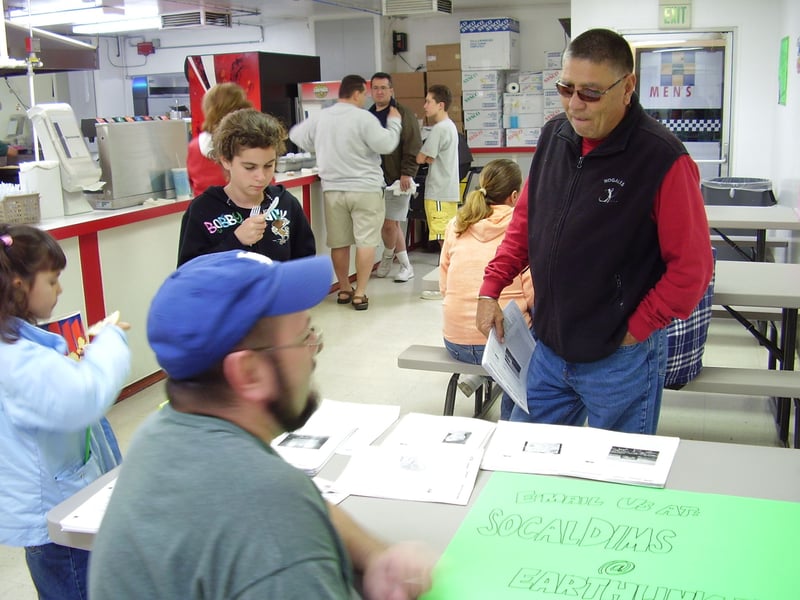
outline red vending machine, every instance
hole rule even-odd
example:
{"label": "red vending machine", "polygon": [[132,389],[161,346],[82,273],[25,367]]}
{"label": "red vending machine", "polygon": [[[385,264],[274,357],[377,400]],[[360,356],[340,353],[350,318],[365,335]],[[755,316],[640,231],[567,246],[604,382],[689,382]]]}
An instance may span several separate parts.
{"label": "red vending machine", "polygon": [[299,84],[320,79],[320,57],[313,56],[260,52],[240,52],[223,54],[188,56],[185,61],[184,72],[189,83],[190,105],[192,119],[191,136],[198,135],[204,118],[201,107],[202,97],[209,88],[217,83],[234,82],[243,87],[255,107],[280,119],[288,129],[302,119],[300,100],[298,96]]}

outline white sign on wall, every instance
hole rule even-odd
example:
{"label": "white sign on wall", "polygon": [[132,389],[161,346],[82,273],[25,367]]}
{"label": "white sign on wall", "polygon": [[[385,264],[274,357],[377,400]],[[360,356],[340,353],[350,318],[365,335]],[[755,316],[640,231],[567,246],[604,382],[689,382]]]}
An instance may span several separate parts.
{"label": "white sign on wall", "polygon": [[643,52],[639,55],[640,71],[639,87],[641,104],[646,109],[662,109],[666,108],[687,109],[721,109],[722,103],[723,66],[724,53],[720,51],[690,50],[677,49],[673,50]]}

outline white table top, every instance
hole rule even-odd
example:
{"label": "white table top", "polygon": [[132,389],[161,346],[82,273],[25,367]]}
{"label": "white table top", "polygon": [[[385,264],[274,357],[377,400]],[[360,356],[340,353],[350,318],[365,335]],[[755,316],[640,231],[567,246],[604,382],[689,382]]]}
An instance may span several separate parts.
{"label": "white table top", "polygon": [[713,300],[715,304],[757,307],[800,309],[800,264],[741,261],[716,261],[716,275]]}
{"label": "white table top", "polygon": [[[800,452],[791,449],[681,440],[665,488],[678,490],[800,502]],[[467,506],[350,496],[340,505],[363,526],[388,542],[407,540],[423,540],[438,552],[442,553],[491,475],[489,471],[480,471],[475,489]],[[94,535],[62,532],[58,522],[100,488],[110,478],[116,475],[111,472],[50,511],[47,516],[49,533],[54,542],[89,549]],[[335,480],[349,458],[336,454],[320,474],[324,479]]]}
{"label": "white table top", "polygon": [[800,214],[797,209],[781,205],[763,206],[705,205],[709,227],[716,228],[728,228],[789,230],[800,230]]}

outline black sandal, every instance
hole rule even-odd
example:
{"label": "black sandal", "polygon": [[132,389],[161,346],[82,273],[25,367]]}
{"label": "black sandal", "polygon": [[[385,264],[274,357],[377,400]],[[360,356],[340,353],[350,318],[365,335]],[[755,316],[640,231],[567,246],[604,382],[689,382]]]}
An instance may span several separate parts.
{"label": "black sandal", "polygon": [[[363,311],[368,309],[369,303],[369,298],[365,295],[356,295],[358,296],[353,296],[352,301],[353,306],[355,310]],[[358,302],[354,301],[359,298]]]}
{"label": "black sandal", "polygon": [[354,290],[351,289],[350,291],[339,291],[337,297],[337,303],[343,305],[351,303],[354,295]]}

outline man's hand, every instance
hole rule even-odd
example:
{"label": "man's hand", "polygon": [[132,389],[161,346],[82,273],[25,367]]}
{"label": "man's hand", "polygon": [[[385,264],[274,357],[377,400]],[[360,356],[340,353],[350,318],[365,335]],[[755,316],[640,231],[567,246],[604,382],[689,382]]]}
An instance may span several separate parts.
{"label": "man's hand", "polygon": [[411,600],[417,598],[431,588],[431,574],[436,561],[433,552],[423,544],[412,542],[404,542],[388,547],[370,560],[363,575],[363,590],[366,600]]}
{"label": "man's hand", "polygon": [[498,302],[494,299],[484,298],[479,298],[476,316],[476,326],[487,338],[490,331],[493,327],[500,342],[504,342],[503,314]]}
{"label": "man's hand", "polygon": [[263,238],[266,228],[265,215],[261,214],[245,219],[236,229],[234,233],[238,240],[245,246],[250,246],[258,242]]}
{"label": "man's hand", "polygon": [[627,331],[625,336],[622,341],[620,345],[622,346],[626,346],[633,345],[639,343],[639,340],[636,339],[630,332],[631,331]]}
{"label": "man's hand", "polygon": [[400,189],[405,192],[409,190],[411,186],[411,182],[413,181],[413,177],[406,175],[401,175],[400,180]]}
{"label": "man's hand", "polygon": [[387,118],[394,118],[401,119],[401,113],[399,112],[395,106],[390,106]]}

